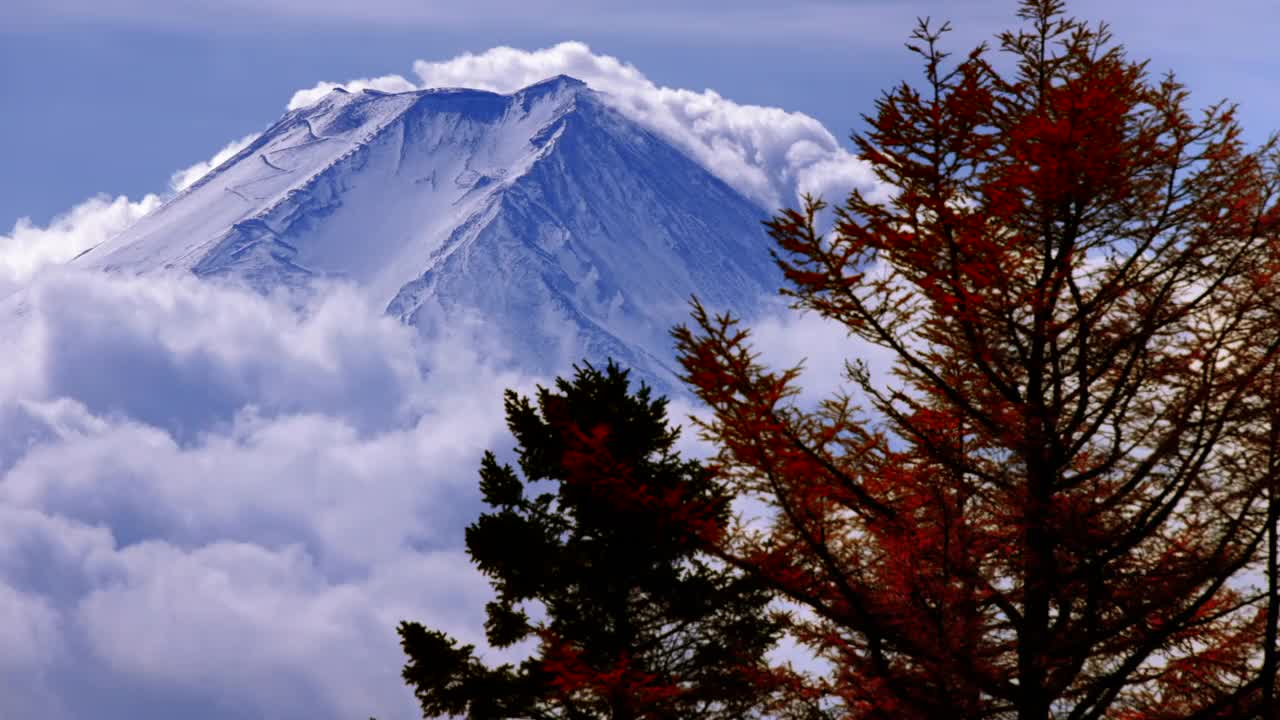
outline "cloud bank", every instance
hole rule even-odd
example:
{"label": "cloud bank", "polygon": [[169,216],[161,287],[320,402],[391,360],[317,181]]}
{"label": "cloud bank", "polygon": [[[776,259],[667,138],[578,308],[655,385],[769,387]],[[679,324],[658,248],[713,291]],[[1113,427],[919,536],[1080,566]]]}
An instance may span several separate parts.
{"label": "cloud bank", "polygon": [[[510,461],[513,442],[505,430],[500,397],[507,387],[528,394],[540,379],[493,367],[467,343],[451,337],[429,345],[347,287],[330,287],[308,308],[188,277],[134,277],[66,270],[44,273],[23,293],[23,313],[7,315],[2,332],[16,350],[0,369],[0,610],[9,620],[0,633],[0,716],[54,718],[284,718],[417,717],[413,699],[398,677],[402,659],[394,629],[401,619],[417,619],[482,645],[482,609],[490,590],[461,551],[462,529],[480,512],[475,473],[485,448]],[[782,362],[830,345],[833,337],[806,321],[762,324],[762,348]],[[679,448],[690,457],[711,454],[688,427]],[[696,406],[676,398],[669,416],[681,425]],[[812,379],[827,380],[830,365],[823,359]]]}
{"label": "cloud bank", "polygon": [[461,530],[477,509],[474,476],[482,450],[506,448],[500,400],[504,387],[530,389],[532,379],[492,368],[457,342],[421,347],[412,331],[378,312],[350,288],[331,288],[315,306],[303,310],[238,289],[182,278],[130,278],[66,271],[44,274],[24,294],[25,311],[2,328],[15,351],[0,371],[0,610],[7,619],[0,640],[0,717],[414,717],[412,699],[399,680],[395,624],[414,617],[457,629],[471,641],[478,640],[487,588],[460,551]]}

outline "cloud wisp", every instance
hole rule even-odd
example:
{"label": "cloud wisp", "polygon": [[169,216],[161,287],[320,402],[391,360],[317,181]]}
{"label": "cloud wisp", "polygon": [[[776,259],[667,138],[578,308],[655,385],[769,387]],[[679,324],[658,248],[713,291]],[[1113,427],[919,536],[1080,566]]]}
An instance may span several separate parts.
{"label": "cloud wisp", "polygon": [[182,192],[207,174],[233,157],[258,137],[258,133],[254,133],[230,142],[213,155],[209,160],[198,162],[173,174],[170,180],[170,190],[174,193]]}

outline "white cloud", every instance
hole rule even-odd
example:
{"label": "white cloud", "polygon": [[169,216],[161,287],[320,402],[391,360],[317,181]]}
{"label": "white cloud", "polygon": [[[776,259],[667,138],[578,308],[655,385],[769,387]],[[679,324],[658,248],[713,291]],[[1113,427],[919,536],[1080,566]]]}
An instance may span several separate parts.
{"label": "white cloud", "polygon": [[420,89],[416,85],[398,74],[373,78],[362,78],[341,83],[325,81],[318,83],[311,88],[297,91],[291,97],[287,105],[287,109],[292,110],[307,106],[317,101],[335,89],[340,89],[350,92],[356,92],[367,89],[393,93],[398,92],[405,92]]}
{"label": "white cloud", "polygon": [[[68,270],[44,275],[25,294],[25,309],[4,331],[21,346],[0,371],[0,613],[22,621],[0,632],[0,716],[138,717],[136,705],[146,699],[147,717],[416,717],[412,698],[399,679],[401,656],[393,629],[400,619],[418,619],[454,630],[469,642],[480,641],[487,585],[459,551],[462,528],[477,514],[476,472],[483,449],[510,455],[500,402],[503,388],[531,389],[534,379],[491,368],[460,342],[421,346],[412,332],[385,317],[351,288],[331,287],[308,309],[192,278],[130,278]],[[93,693],[71,692],[85,682],[99,689]]]}
{"label": "white cloud", "polygon": [[0,646],[6,650],[0,657],[0,672],[10,672],[31,667],[47,666],[59,649],[58,614],[44,597],[25,593],[0,582],[0,616],[6,619],[0,626]]}
{"label": "white cloud", "polygon": [[40,270],[49,265],[65,263],[81,253],[119,233],[161,204],[160,196],[150,194],[135,202],[121,195],[113,199],[104,195],[91,198],[55,218],[45,227],[38,227],[27,218],[20,218],[8,235],[0,235],[0,296],[6,295],[30,279]]}
{"label": "white cloud", "polygon": [[[613,105],[627,116],[663,135],[728,183],[771,210],[797,202],[797,191],[808,190],[842,197],[852,186],[831,187],[829,179],[850,180],[869,186],[874,181],[864,163],[842,148],[823,124],[810,116],[777,108],[734,103],[711,90],[697,91],[658,86],[643,75],[638,69],[611,56],[593,53],[586,44],[566,41],[553,47],[530,52],[502,46],[477,55],[466,54],[445,62],[416,62],[413,69],[425,87],[458,85],[510,92],[556,74],[568,74],[605,93]],[[842,175],[833,174],[832,166],[842,168]]]}
{"label": "white cloud", "polygon": [[752,348],[760,354],[760,363],[777,371],[803,363],[803,371],[795,385],[801,391],[797,399],[803,405],[811,407],[821,400],[828,398],[838,389],[858,395],[858,391],[846,378],[845,363],[859,361],[866,363],[876,384],[882,386],[893,381],[890,373],[894,356],[887,350],[850,335],[847,327],[811,311],[801,312],[787,309],[779,302],[772,312],[765,314],[750,325]]}
{"label": "white cloud", "polygon": [[[504,428],[500,393],[510,386],[528,394],[536,379],[492,368],[466,343],[447,337],[428,347],[349,287],[329,287],[308,308],[183,276],[134,278],[68,270],[42,274],[25,294],[24,313],[3,330],[20,348],[0,370],[0,612],[24,619],[22,633],[0,634],[0,716],[135,718],[142,717],[415,718],[418,710],[398,675],[402,659],[394,629],[400,619],[416,619],[479,644],[488,585],[459,550],[463,527],[477,515],[476,470],[484,448],[509,457],[513,442]],[[755,324],[757,341],[771,364],[809,354],[818,383],[826,382],[842,346],[830,325],[778,319]],[[684,419],[696,406],[677,398],[669,417],[687,428],[679,448],[692,457],[710,454]]]}
{"label": "white cloud", "polygon": [[[510,459],[513,442],[503,426],[501,391],[511,386],[527,394],[538,379],[492,368],[456,337],[427,346],[347,287],[330,287],[307,309],[231,287],[180,277],[137,278],[66,270],[43,274],[25,294],[24,313],[3,330],[21,349],[0,370],[0,611],[23,620],[21,632],[0,633],[0,716],[135,718],[141,717],[414,718],[418,711],[398,675],[402,659],[394,629],[400,619],[416,619],[482,645],[482,611],[489,587],[459,550],[463,527],[479,512],[475,474],[484,448]],[[707,456],[708,449],[688,427],[680,448],[691,456]],[[669,417],[681,425],[694,407],[678,398]]]}
{"label": "white cloud", "polygon": [[[47,267],[64,264],[85,251],[113,237],[162,204],[164,196],[149,193],[136,202],[124,196],[113,197],[101,195],[88,199],[56,217],[45,227],[36,226],[29,218],[19,218],[8,235],[0,235],[0,297],[8,295],[26,283]],[[170,181],[169,193],[181,192],[216,167],[232,157],[256,138],[256,133],[227,144],[211,158],[174,173]]]}
{"label": "white cloud", "polygon": [[[382,561],[370,578],[340,584],[325,578],[305,551],[296,546],[272,550],[258,545],[223,542],[186,552],[162,543],[135,545],[115,553],[124,574],[120,582],[95,589],[81,601],[74,615],[92,651],[124,676],[197,692],[213,691],[240,704],[249,716],[287,718],[320,717],[366,717],[403,718],[412,716],[411,697],[396,673],[400,655],[394,626],[400,618],[430,616],[429,595],[481,605],[487,598],[483,582],[458,552],[425,553]],[[393,571],[418,580],[398,586],[385,576]],[[428,578],[461,581],[455,588],[433,587]],[[390,616],[382,609],[395,609],[402,613]],[[423,620],[440,622],[440,615]]]}
{"label": "white cloud", "polygon": [[413,331],[377,311],[354,289],[332,288],[301,317],[288,306],[189,277],[121,278],[67,271],[52,274],[28,290],[27,300],[35,309],[10,336],[41,364],[8,363],[0,372],[0,385],[29,398],[77,397],[95,413],[119,413],[189,434],[229,420],[235,409],[251,403],[265,413],[331,412],[366,430],[395,417],[410,417],[422,395]]}
{"label": "white cloud", "polygon": [[[855,184],[870,192],[877,185],[866,164],[842,147],[822,124],[810,116],[777,108],[735,103],[711,90],[697,91],[658,86],[638,69],[612,56],[597,54],[581,42],[566,42],[532,52],[504,46],[439,62],[418,61],[414,63],[417,85],[398,75],[351,81],[340,86],[352,92],[360,89],[399,90],[434,87],[464,87],[508,93],[558,74],[572,75],[605,94],[612,107],[663,136],[725,181],[769,210],[798,204],[799,193],[810,192],[840,201]],[[322,82],[313,88],[295,93],[289,104],[290,110],[314,102],[338,85]]]}
{"label": "white cloud", "polygon": [[214,169],[233,157],[257,138],[260,133],[254,133],[230,142],[221,149],[209,160],[198,162],[173,174],[170,180],[170,190],[176,193],[183,191]]}

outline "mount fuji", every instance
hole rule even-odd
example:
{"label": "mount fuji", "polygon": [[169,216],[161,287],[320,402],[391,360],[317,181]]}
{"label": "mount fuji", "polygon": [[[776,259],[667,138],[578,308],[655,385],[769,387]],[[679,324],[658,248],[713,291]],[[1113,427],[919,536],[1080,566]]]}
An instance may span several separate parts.
{"label": "mount fuji", "polygon": [[73,262],[82,267],[136,274],[182,271],[246,284],[260,292],[305,288],[318,279],[354,282],[390,314],[430,336],[447,328],[480,327],[497,335],[526,371],[561,370],[569,359],[615,357],[662,387],[673,385],[667,328],[687,318],[689,296],[696,293],[707,305],[750,315],[781,282],[761,222],[768,213],[665,140],[612,108],[606,96],[569,77],[557,76],[506,95],[467,89],[432,89],[399,93],[334,90],[309,106],[290,111],[234,156],[121,234],[85,252]]}

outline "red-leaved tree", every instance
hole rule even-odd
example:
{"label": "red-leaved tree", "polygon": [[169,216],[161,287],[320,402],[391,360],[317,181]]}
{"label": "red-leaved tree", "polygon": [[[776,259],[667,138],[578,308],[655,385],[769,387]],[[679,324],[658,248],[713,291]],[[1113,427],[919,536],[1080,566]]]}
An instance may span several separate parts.
{"label": "red-leaved tree", "polygon": [[1231,105],[1189,110],[1187,91],[1170,76],[1153,79],[1112,42],[1107,29],[1068,18],[1059,0],[1024,0],[1021,29],[999,35],[1000,63],[982,47],[950,64],[927,20],[912,36],[924,64],[924,82],[887,91],[853,142],[893,197],[877,203],[854,190],[825,237],[815,225],[822,203],[783,213],[769,224],[795,308],[818,313],[894,357],[891,372],[876,375],[858,360],[847,365],[852,388],[807,411],[795,402],[798,368],[775,372],[761,366],[733,317],[711,317],[695,302],[695,327],[675,329],[686,380],[714,413],[701,429],[719,448],[718,469],[740,494],[762,499],[770,509],[767,530],[745,526],[721,540],[720,554],[798,605],[793,633],[831,668],[826,674],[785,678],[799,695],[822,696],[841,718],[1167,719],[1276,717],[1276,503],[1280,433],[1280,253],[1276,141],[1246,149]]}

